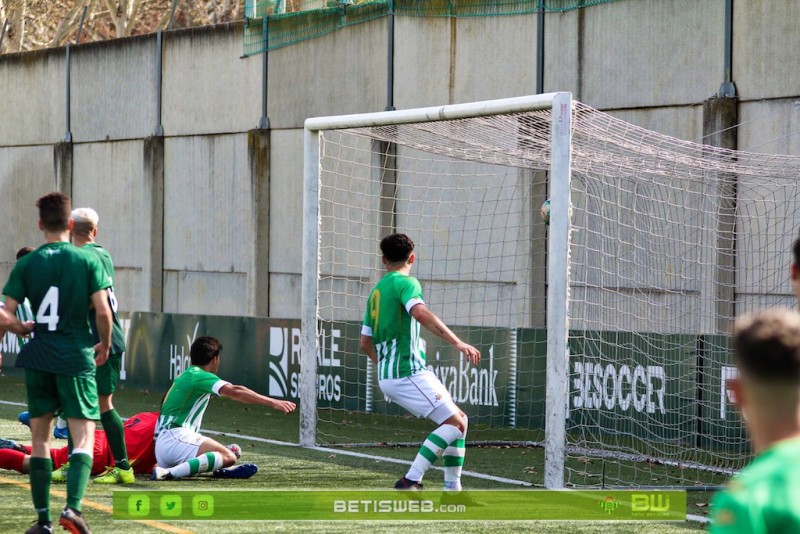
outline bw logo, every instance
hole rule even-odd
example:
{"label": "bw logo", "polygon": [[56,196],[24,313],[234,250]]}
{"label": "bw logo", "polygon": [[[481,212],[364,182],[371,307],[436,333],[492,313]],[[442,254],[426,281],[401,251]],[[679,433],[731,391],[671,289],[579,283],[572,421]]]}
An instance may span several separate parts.
{"label": "bw logo", "polygon": [[663,513],[670,510],[670,497],[662,494],[652,493],[654,494],[633,494],[631,501],[631,511],[635,513],[643,513],[648,512]]}

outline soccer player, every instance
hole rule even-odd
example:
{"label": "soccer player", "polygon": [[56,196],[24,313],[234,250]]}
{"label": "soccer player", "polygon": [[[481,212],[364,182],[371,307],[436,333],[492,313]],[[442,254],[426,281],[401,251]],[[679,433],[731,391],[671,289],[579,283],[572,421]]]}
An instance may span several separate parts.
{"label": "soccer player", "polygon": [[381,242],[382,260],[387,272],[372,291],[369,297],[361,333],[360,345],[362,350],[378,367],[379,384],[384,395],[417,417],[427,417],[438,425],[424,442],[406,475],[396,482],[395,489],[422,489],[422,477],[439,456],[443,458],[445,477],[445,490],[460,491],[468,421],[466,414],[456,406],[447,389],[427,367],[420,336],[420,324],[432,333],[449,343],[475,366],[480,360],[480,351],[459,339],[424,303],[420,283],[409,273],[416,259],[413,241],[403,233],[386,236]]}
{"label": "soccer player", "polygon": [[[77,208],[72,211],[71,216],[73,223],[71,231],[72,243],[83,250],[95,255],[103,266],[110,285],[107,289],[109,306],[112,314],[112,337],[109,357],[105,364],[97,367],[95,376],[100,404],[100,419],[115,459],[114,466],[106,474],[94,479],[94,483],[109,484],[131,483],[135,481],[134,472],[129,463],[125,443],[122,420],[114,408],[112,397],[118,384],[123,354],[125,350],[125,335],[117,314],[118,304],[114,293],[115,273],[112,257],[105,249],[95,242],[97,236],[99,217],[93,208]],[[95,337],[95,342],[99,341],[93,308],[90,312],[90,319]],[[57,474],[59,479],[65,479],[68,468],[68,464]]]}
{"label": "soccer player", "polygon": [[219,368],[222,345],[215,337],[204,336],[196,339],[190,347],[191,366],[174,380],[162,403],[155,435],[155,451],[158,464],[153,470],[152,480],[171,480],[228,467],[234,464],[237,458],[233,451],[210,438],[203,436],[199,433],[204,413],[212,396],[224,396],[243,403],[263,405],[287,414],[295,410],[295,403],[274,399],[259,394],[244,386],[232,384],[219,378],[216,374]]}
{"label": "soccer player", "polygon": [[712,533],[754,533],[800,532],[800,400],[800,315],[790,310],[774,309],[756,315],[739,318],[734,324],[734,359],[740,375],[728,383],[742,412],[756,455],[752,463],[729,481],[727,488],[712,499]]}
{"label": "soccer player", "polygon": [[[56,424],[53,430],[53,437],[60,439],[68,439],[68,432],[67,423],[64,418],[58,415],[56,419]],[[16,312],[16,316],[23,322],[33,319],[33,314],[31,310],[29,300],[26,298],[24,302],[18,305]],[[18,260],[34,250],[32,247],[26,246],[18,250],[16,254],[16,259]],[[19,413],[18,420],[27,426],[30,426],[30,419],[28,411]],[[18,335],[18,345],[21,349],[27,341],[27,338]]]}
{"label": "soccer player", "polygon": [[[39,225],[46,243],[22,258],[15,265],[3,290],[7,311],[15,313],[18,303],[29,297],[36,319],[33,338],[22,348],[15,365],[24,369],[32,439],[29,477],[33,502],[39,520],[27,530],[29,534],[51,532],[50,495],[52,464],[49,449],[49,439],[54,413],[59,410],[66,416],[74,447],[71,454],[67,485],[67,504],[58,521],[64,528],[73,532],[89,532],[88,526],[81,514],[81,503],[91,471],[95,422],[99,417],[95,367],[107,361],[111,339],[112,318],[106,289],[110,286],[103,267],[97,259],[69,243],[71,199],[62,193],[55,192],[43,196],[36,203],[39,210]],[[95,308],[100,342],[95,345],[88,319],[90,302]]]}
{"label": "soccer player", "polygon": [[[156,462],[154,448],[153,436],[158,416],[157,412],[145,412],[134,415],[124,423],[124,437],[129,454],[131,467],[138,474],[150,474]],[[0,468],[13,470],[23,473],[29,473],[30,456],[31,448],[17,444],[12,440],[6,440],[0,439]],[[93,463],[91,469],[91,475],[102,474],[112,468],[106,467],[113,464],[114,456],[107,437],[107,431],[101,430],[95,430],[93,457]],[[68,463],[70,449],[66,446],[59,448],[50,448],[50,456],[56,469]]]}

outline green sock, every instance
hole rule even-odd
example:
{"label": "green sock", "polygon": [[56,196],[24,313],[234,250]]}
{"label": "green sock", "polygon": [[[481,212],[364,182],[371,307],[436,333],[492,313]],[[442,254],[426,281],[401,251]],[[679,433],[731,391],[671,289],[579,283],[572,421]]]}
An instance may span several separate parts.
{"label": "green sock", "polygon": [[29,476],[32,498],[34,506],[37,512],[39,521],[50,521],[50,493],[49,495],[52,467],[52,460],[49,458],[31,457],[29,465]]}
{"label": "green sock", "polygon": [[67,506],[72,509],[79,512],[81,511],[81,502],[85,492],[90,477],[92,462],[92,457],[87,454],[81,452],[71,454],[69,458],[70,462],[70,466],[67,475]]}
{"label": "green sock", "polygon": [[101,421],[108,442],[115,460],[115,465],[121,469],[129,470],[130,466],[127,457],[127,452],[124,437],[124,430],[122,421],[115,409],[112,409],[101,414]]}

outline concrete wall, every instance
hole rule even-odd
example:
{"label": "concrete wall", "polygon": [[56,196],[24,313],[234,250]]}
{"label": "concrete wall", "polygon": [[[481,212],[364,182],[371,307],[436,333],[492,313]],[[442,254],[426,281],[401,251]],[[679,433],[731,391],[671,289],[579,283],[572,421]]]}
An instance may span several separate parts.
{"label": "concrete wall", "polygon": [[[71,132],[73,136],[71,182],[59,182],[54,175],[54,144],[65,138],[66,63],[64,49],[0,56],[0,217],[6,239],[0,253],[0,276],[7,276],[18,246],[39,241],[33,204],[41,194],[61,186],[73,195],[76,205],[93,205],[101,214],[100,240],[114,255],[118,273],[117,291],[122,309],[243,315],[254,313],[256,300],[265,299],[271,317],[299,317],[302,213],[302,124],[307,117],[383,110],[387,105],[387,19],[379,19],[268,53],[269,158],[266,170],[254,171],[246,133],[257,127],[261,113],[261,56],[241,59],[242,29],[239,24],[164,33],[161,117],[158,113],[156,35],[71,47]],[[577,11],[545,15],[545,91],[569,90],[580,100],[630,122],[683,140],[703,139],[703,102],[717,91],[723,79],[724,0],[621,0]],[[531,94],[536,88],[537,15],[459,19],[396,17],[393,104],[398,109]],[[800,39],[791,24],[800,14],[800,6],[791,1],[755,0],[735,6],[733,79],[739,89],[739,148],[766,152],[800,154],[800,108],[794,106],[798,76],[791,55]],[[146,138],[154,134],[159,121],[164,127],[163,183],[153,177],[145,156]],[[786,242],[770,244],[774,259],[764,268],[780,271]],[[782,299],[788,284],[772,284],[763,299]],[[755,283],[738,289],[743,299],[758,300]],[[535,211],[546,193],[540,189],[526,199]],[[267,294],[257,294],[256,271],[268,281]],[[541,240],[543,232],[534,220],[525,231]],[[523,305],[518,313],[538,315],[536,305]],[[530,259],[537,278],[544,260]],[[259,229],[267,228],[266,242],[258,242]]]}
{"label": "concrete wall", "polygon": [[[21,145],[52,144],[62,139],[66,130],[66,83],[65,56],[62,50],[45,50],[29,53],[4,56],[0,60],[0,139],[0,147]],[[1,183],[9,179],[8,175],[4,174]]]}
{"label": "concrete wall", "polygon": [[73,48],[71,56],[71,128],[74,141],[79,142],[144,138],[153,133],[156,125],[157,76],[154,40],[149,37],[139,37],[128,40],[103,42]]}
{"label": "concrete wall", "polygon": [[[97,241],[110,252],[114,260],[116,278],[115,292],[124,309],[148,310],[149,276],[149,244],[151,236],[146,227],[150,211],[150,196],[143,172],[143,144],[140,140],[77,144],[74,147],[73,173],[81,179],[75,180],[72,190],[74,207],[93,207],[100,216]],[[35,217],[35,210],[27,210]]]}

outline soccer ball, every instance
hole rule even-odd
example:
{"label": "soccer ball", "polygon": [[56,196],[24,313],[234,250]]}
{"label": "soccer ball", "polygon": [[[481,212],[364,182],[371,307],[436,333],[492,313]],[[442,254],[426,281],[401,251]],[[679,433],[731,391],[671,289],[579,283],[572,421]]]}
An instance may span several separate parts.
{"label": "soccer ball", "polygon": [[543,222],[548,226],[550,222],[550,201],[548,198],[543,204],[540,211]]}

